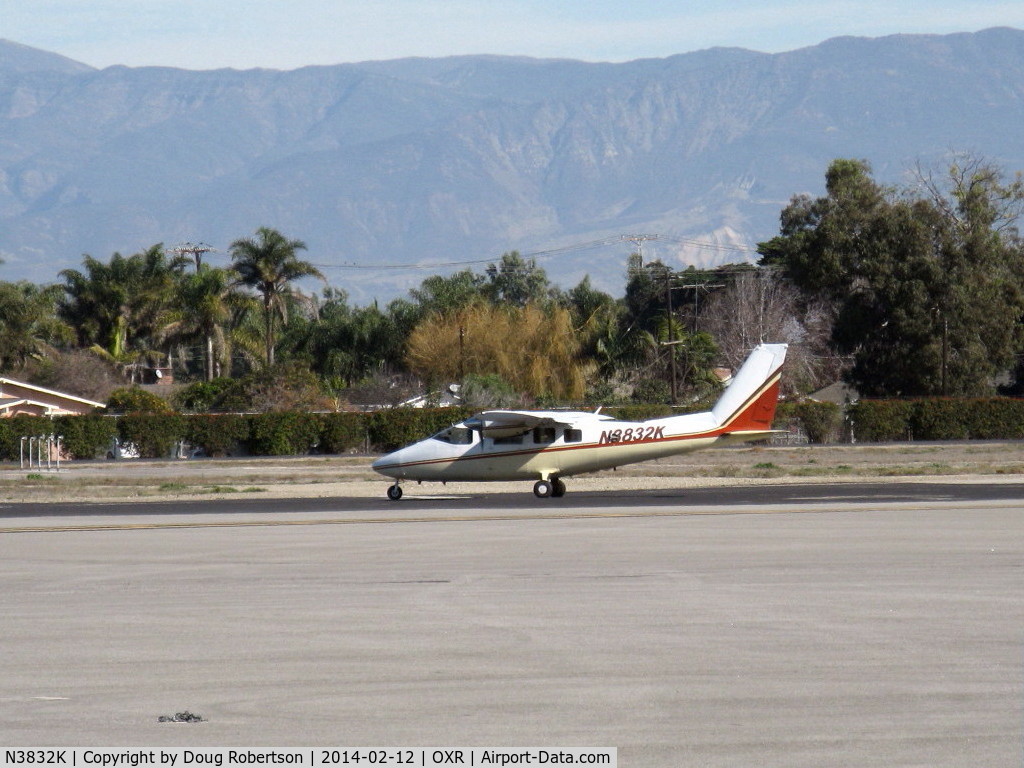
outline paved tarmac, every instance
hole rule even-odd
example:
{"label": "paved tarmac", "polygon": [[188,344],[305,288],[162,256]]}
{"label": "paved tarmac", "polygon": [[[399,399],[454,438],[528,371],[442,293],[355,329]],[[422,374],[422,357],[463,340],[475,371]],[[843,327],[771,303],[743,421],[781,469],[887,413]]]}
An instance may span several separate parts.
{"label": "paved tarmac", "polygon": [[[0,741],[4,746],[219,747],[350,746],[619,747],[619,766],[1022,766],[1024,760],[1024,494],[1020,485],[911,489],[891,484],[849,492],[825,487],[779,490],[752,502],[739,495],[568,495],[557,507],[524,494],[498,500],[426,498],[417,503],[258,500],[190,506],[82,507],[77,511],[17,504],[0,510]],[[188,710],[205,718],[198,724],[159,723],[158,717]]]}

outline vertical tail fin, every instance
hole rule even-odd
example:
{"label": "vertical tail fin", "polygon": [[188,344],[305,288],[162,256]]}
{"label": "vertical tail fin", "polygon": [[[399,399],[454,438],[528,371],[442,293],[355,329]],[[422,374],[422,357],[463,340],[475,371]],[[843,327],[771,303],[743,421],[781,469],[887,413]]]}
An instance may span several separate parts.
{"label": "vertical tail fin", "polygon": [[727,426],[730,431],[765,431],[770,430],[777,403],[781,370],[787,351],[787,344],[761,344],[753,350],[711,411],[718,426]]}

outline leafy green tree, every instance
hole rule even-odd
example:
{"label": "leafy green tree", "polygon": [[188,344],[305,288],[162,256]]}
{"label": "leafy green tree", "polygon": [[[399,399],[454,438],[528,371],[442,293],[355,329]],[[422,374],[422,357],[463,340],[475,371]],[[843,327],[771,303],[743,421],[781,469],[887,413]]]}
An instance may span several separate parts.
{"label": "leafy green tree", "polygon": [[593,287],[588,274],[579,283],[562,297],[562,304],[570,310],[574,325],[578,328],[582,329],[600,322],[600,318],[609,314],[617,314],[616,301],[608,294]]}
{"label": "leafy green tree", "polygon": [[525,259],[516,251],[504,253],[498,262],[489,264],[486,270],[487,282],[483,287],[483,293],[491,302],[523,307],[530,303],[543,304],[548,301],[551,291],[551,286],[544,270],[537,266],[535,258]]}
{"label": "leafy green tree", "polygon": [[55,344],[70,340],[72,334],[71,329],[56,317],[56,303],[61,292],[58,286],[40,287],[25,281],[16,283],[0,282],[0,370],[9,370],[16,367],[23,367],[31,360],[38,360],[46,356]]}
{"label": "leafy green tree", "polygon": [[277,230],[262,227],[257,230],[256,237],[237,240],[229,247],[233,260],[232,266],[238,275],[238,283],[255,290],[262,301],[264,358],[266,365],[271,368],[274,364],[278,321],[288,322],[288,304],[286,300],[294,291],[293,283],[305,277],[314,277],[324,280],[323,275],[314,265],[297,257],[297,252],[306,249],[306,244],[299,240],[289,240]]}
{"label": "leafy green tree", "polygon": [[418,309],[421,319],[431,314],[449,314],[458,311],[483,298],[483,287],[487,279],[467,269],[448,276],[435,275],[424,279],[418,288],[410,290],[410,294]]}
{"label": "leafy green tree", "polygon": [[308,359],[313,370],[322,376],[337,380],[340,387],[351,387],[377,374],[395,373],[401,367],[404,354],[403,312],[412,309],[403,302],[394,303],[385,311],[381,311],[376,303],[363,307],[350,307],[344,292],[328,290],[325,294],[325,300],[319,309],[317,320],[309,325],[303,338],[298,342],[296,350]]}
{"label": "leafy green tree", "polygon": [[922,195],[919,189],[896,191],[876,185],[865,162],[837,159],[826,174],[826,197],[816,199],[796,197],[782,213],[781,235],[759,247],[766,263],[781,265],[808,297],[826,298],[834,308],[833,341],[840,352],[853,358],[847,378],[865,396],[903,396],[940,394],[977,395],[992,392],[994,375],[1011,365],[1020,346],[1020,318],[1024,309],[1021,247],[1012,224],[1023,194],[1019,184],[1003,185],[999,174],[981,163],[965,174],[953,169],[950,193],[933,186],[931,195]]}
{"label": "leafy green tree", "polygon": [[623,319],[627,329],[653,333],[659,318],[663,318],[667,312],[666,283],[671,273],[668,267],[658,260],[642,264],[639,254],[634,253],[629,258],[627,269],[627,280],[623,301],[625,312]]}

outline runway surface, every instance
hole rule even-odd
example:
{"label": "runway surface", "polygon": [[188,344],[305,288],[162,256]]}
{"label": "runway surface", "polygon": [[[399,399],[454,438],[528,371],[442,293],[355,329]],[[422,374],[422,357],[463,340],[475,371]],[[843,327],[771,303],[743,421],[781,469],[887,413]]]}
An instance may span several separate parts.
{"label": "runway surface", "polygon": [[[618,747],[620,766],[1020,766],[1024,759],[1024,487],[1018,485],[904,483],[696,489],[673,492],[572,494],[558,500],[536,500],[528,493],[480,497],[434,498],[277,500],[60,506],[8,505],[0,508],[0,637],[0,732],[4,746],[341,746]],[[186,710],[202,715],[201,724],[160,723],[157,718]]]}

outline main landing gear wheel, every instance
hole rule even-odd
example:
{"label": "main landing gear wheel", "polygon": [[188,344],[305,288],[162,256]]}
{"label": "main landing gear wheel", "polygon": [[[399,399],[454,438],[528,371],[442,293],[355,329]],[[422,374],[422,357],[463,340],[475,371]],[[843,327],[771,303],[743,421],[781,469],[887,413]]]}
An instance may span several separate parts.
{"label": "main landing gear wheel", "polygon": [[550,480],[540,480],[535,483],[534,488],[534,494],[539,498],[560,497],[564,496],[566,489],[565,483],[558,478]]}
{"label": "main landing gear wheel", "polygon": [[402,489],[398,483],[388,487],[387,491],[387,495],[389,499],[393,501],[397,501],[401,499],[403,494]]}

